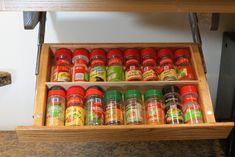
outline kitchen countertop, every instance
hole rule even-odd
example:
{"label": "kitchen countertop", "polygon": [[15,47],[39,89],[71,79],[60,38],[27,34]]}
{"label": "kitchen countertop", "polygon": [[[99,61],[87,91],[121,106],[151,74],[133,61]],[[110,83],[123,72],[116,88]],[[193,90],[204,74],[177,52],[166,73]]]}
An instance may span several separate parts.
{"label": "kitchen countertop", "polygon": [[6,131],[4,132],[0,132],[0,157],[55,157],[68,157],[66,156],[75,157],[86,157],[90,156],[95,157],[101,156],[102,157],[110,156],[115,157],[155,157],[153,156],[171,157],[225,157],[224,153],[218,140],[206,140],[184,141],[170,141],[130,142],[91,142],[87,143],[75,142],[59,142],[55,143],[51,142],[35,142],[31,143],[23,142],[18,142],[16,134],[14,131]]}

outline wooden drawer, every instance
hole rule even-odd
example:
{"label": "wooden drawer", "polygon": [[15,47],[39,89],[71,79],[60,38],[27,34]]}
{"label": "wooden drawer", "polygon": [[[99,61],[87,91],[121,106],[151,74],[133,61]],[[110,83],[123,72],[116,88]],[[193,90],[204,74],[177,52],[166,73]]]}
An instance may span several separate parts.
{"label": "wooden drawer", "polygon": [[[39,75],[37,84],[37,88],[35,104],[34,119],[32,126],[17,126],[16,130],[19,139],[23,141],[81,141],[131,141],[136,140],[140,141],[153,140],[175,140],[198,139],[218,139],[227,138],[230,132],[234,126],[233,122],[220,123],[215,121],[214,113],[207,82],[203,68],[198,46],[192,43],[130,43],[120,44],[122,43],[115,44],[44,44],[42,50]],[[147,88],[152,87],[162,88],[162,86],[171,84],[179,86],[189,84],[193,84],[197,85],[199,92],[199,103],[201,104],[204,120],[204,124],[184,124],[172,125],[168,124],[160,125],[132,125],[110,126],[96,126],[58,127],[49,127],[45,126],[46,103],[47,97],[47,89],[54,85],[59,85],[65,87],[66,89],[70,86],[77,85],[86,88],[93,85],[98,85],[105,89],[109,87],[116,86],[124,89],[130,86],[134,86],[143,91]],[[148,82],[144,81],[124,82],[66,82],[50,82],[50,70],[53,63],[53,54],[56,49],[65,47],[73,50],[77,48],[86,48],[90,50],[94,48],[102,48],[106,49],[113,48],[132,48],[130,47],[139,48],[148,47],[163,48],[168,47],[172,49],[181,48],[188,48],[191,52],[193,68],[196,76],[196,80],[190,81],[154,81]]]}

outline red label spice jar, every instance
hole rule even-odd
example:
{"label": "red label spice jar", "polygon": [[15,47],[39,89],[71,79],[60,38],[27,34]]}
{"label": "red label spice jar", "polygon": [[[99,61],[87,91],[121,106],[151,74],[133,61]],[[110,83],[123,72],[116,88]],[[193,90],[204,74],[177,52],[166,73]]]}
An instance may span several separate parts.
{"label": "red label spice jar", "polygon": [[203,123],[203,119],[201,111],[201,108],[198,102],[198,94],[197,87],[193,85],[185,85],[180,88],[181,99],[182,98],[181,104],[184,115],[185,123],[195,124],[202,123]]}
{"label": "red label spice jar", "polygon": [[60,48],[62,49],[58,49],[55,53],[55,58],[56,66],[52,68],[52,81],[55,82],[67,82],[71,81],[71,62],[72,54],[70,50],[65,48]]}
{"label": "red label spice jar", "polygon": [[84,101],[85,91],[82,87],[76,86],[72,86],[74,87],[70,87],[67,91],[67,103],[66,114],[65,125],[68,126],[83,126],[84,124],[85,113],[84,106]]}
{"label": "red label spice jar", "polygon": [[154,89],[149,89],[151,90],[147,90],[144,94],[145,107],[146,121],[147,124],[164,124],[165,122],[164,107],[163,109],[162,96],[163,98],[161,91]]}
{"label": "red label spice jar", "polygon": [[156,54],[155,49],[151,48],[146,48],[142,50],[141,53],[142,58],[143,72],[142,77],[143,75],[143,81],[154,81],[158,80],[158,78],[156,72]]}
{"label": "red label spice jar", "polygon": [[165,81],[172,81],[177,80],[177,77],[175,67],[173,63],[173,54],[171,50],[166,48],[162,49],[160,49],[157,54],[158,61],[159,67],[158,71],[160,79],[160,80]]}
{"label": "red label spice jar", "polygon": [[107,77],[107,81],[123,81],[125,80],[123,64],[123,54],[121,50],[119,49],[112,49],[108,51],[107,56],[108,60]]}
{"label": "red label spice jar", "polygon": [[140,55],[138,50],[133,48],[129,49],[128,48],[125,52],[124,57],[125,55],[125,66],[126,64],[125,75],[126,81],[138,81],[142,80],[142,73],[140,65]]}
{"label": "red label spice jar", "polygon": [[174,56],[176,60],[175,64],[177,67],[177,74],[178,80],[193,80],[195,79],[191,64],[190,59],[190,54],[189,50],[185,49],[179,49],[175,51]]}
{"label": "red label spice jar", "polygon": [[105,103],[106,101],[105,110],[105,124],[108,125],[122,125],[124,123],[123,116],[123,108],[122,93],[117,90],[108,90],[110,91],[106,91],[105,96]]}
{"label": "red label spice jar", "polygon": [[86,110],[85,121],[85,125],[103,125],[104,121],[104,114],[103,105],[104,105],[103,101],[104,93],[102,89],[100,87],[96,86],[92,86],[87,89],[85,97],[86,99],[86,104],[85,108]]}
{"label": "red label spice jar", "polygon": [[72,61],[74,65],[73,70],[72,80],[73,82],[84,81],[88,81],[89,77],[88,79],[88,70],[87,65],[89,62],[89,52],[85,49],[76,49],[73,53],[73,57]]}
{"label": "red label spice jar", "polygon": [[90,62],[91,64],[89,76],[89,81],[92,82],[98,82],[102,81],[100,82],[106,81],[106,66],[105,68],[106,60],[106,55],[104,50],[102,49],[95,49],[91,51],[90,56]]}
{"label": "red label spice jar", "polygon": [[66,95],[65,91],[62,87],[58,86],[53,86],[48,92],[47,106],[46,119],[46,126],[64,126],[64,121],[65,109],[66,101],[65,99]]}

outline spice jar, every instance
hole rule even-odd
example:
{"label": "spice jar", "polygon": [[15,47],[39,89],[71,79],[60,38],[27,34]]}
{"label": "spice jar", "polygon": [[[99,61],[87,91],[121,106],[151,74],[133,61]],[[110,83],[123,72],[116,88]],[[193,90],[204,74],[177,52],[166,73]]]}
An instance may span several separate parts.
{"label": "spice jar", "polygon": [[142,60],[143,70],[143,80],[146,81],[154,81],[158,80],[158,78],[156,72],[156,54],[155,49],[151,48],[146,48],[141,51]]}
{"label": "spice jar", "polygon": [[182,100],[182,111],[183,109],[185,123],[189,123],[194,124],[203,123],[203,119],[200,104],[198,102],[198,94],[197,87],[193,85],[185,85],[180,88],[180,92]]}
{"label": "spice jar", "polygon": [[85,125],[103,125],[104,121],[103,101],[103,97],[104,95],[103,91],[100,87],[96,86],[92,86],[87,89],[85,97],[86,99],[86,104],[85,108],[86,110],[85,121]]}
{"label": "spice jar", "polygon": [[85,91],[82,87],[76,86],[72,86],[74,87],[70,87],[67,91],[67,103],[66,114],[65,125],[68,126],[83,126],[84,124],[85,113],[84,108],[84,101]]}
{"label": "spice jar", "polygon": [[71,81],[71,62],[72,54],[70,50],[65,48],[60,48],[62,49],[58,49],[55,53],[55,57],[56,67],[55,65],[52,69],[52,81],[55,82],[67,82]]}
{"label": "spice jar", "polygon": [[65,91],[62,87],[58,86],[53,86],[48,92],[47,106],[46,119],[46,126],[64,126],[64,122],[65,108],[65,103],[66,105],[65,98],[66,96]]}
{"label": "spice jar", "polygon": [[159,75],[160,79],[160,80],[165,81],[172,81],[177,80],[177,77],[175,68],[173,62],[173,55],[171,50],[166,48],[159,50],[157,55],[159,67],[158,72],[160,76]]}
{"label": "spice jar", "polygon": [[130,48],[132,49],[127,49],[125,52],[124,57],[125,55],[125,66],[126,64],[125,75],[126,81],[138,81],[142,80],[142,73],[140,65],[140,55],[138,50],[136,49]]}
{"label": "spice jar", "polygon": [[164,96],[165,108],[164,106],[165,114],[165,120],[167,124],[179,124],[184,123],[184,120],[182,110],[180,103],[179,87],[171,85],[163,88],[162,92]]}
{"label": "spice jar", "polygon": [[140,91],[136,90],[127,90],[124,95],[125,101],[125,113],[126,123],[127,125],[132,124],[143,124],[144,122],[143,113],[143,109],[142,104],[141,95]]}
{"label": "spice jar", "polygon": [[147,90],[144,94],[145,107],[146,121],[147,124],[164,124],[165,122],[164,112],[162,100],[162,95],[161,91],[154,89],[149,89],[151,90]]}
{"label": "spice jar", "polygon": [[73,53],[73,58],[72,60],[74,65],[73,70],[72,80],[73,82],[84,81],[88,81],[88,70],[87,65],[89,62],[89,52],[85,49],[76,49]]}
{"label": "spice jar", "polygon": [[116,90],[108,90],[110,91],[106,91],[105,96],[105,103],[106,101],[105,110],[105,124],[108,125],[119,125],[123,124],[123,107],[122,96],[121,92],[120,92]]}
{"label": "spice jar", "polygon": [[106,69],[105,65],[106,61],[106,55],[104,50],[102,49],[94,49],[90,54],[90,59],[91,65],[89,77],[89,81],[91,82],[95,82],[106,81]]}
{"label": "spice jar", "polygon": [[108,60],[107,77],[107,81],[124,81],[125,79],[124,75],[123,62],[123,55],[121,50],[119,49],[112,49],[108,51],[107,56]]}
{"label": "spice jar", "polygon": [[190,52],[186,49],[179,49],[175,51],[174,55],[176,59],[175,65],[177,66],[177,74],[178,80],[193,80],[195,79],[191,64],[190,60],[191,56],[190,58]]}

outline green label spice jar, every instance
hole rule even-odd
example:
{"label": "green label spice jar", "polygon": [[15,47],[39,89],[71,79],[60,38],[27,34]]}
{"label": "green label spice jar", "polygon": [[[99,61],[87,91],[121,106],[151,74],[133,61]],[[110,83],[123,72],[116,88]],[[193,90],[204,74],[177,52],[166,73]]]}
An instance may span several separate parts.
{"label": "green label spice jar", "polygon": [[124,95],[125,101],[125,113],[126,123],[127,125],[132,124],[142,124],[144,123],[143,112],[143,108],[142,104],[141,95],[140,91],[136,90],[127,90]]}
{"label": "green label spice jar", "polygon": [[117,49],[112,49],[108,51],[107,56],[108,60],[107,75],[107,81],[123,81],[125,80],[123,64],[123,55],[121,50]]}
{"label": "green label spice jar", "polygon": [[110,91],[106,91],[105,96],[105,103],[106,101],[105,110],[105,124],[108,125],[119,125],[123,124],[123,108],[122,95],[119,91],[115,90],[108,90]]}
{"label": "green label spice jar", "polygon": [[86,110],[85,121],[85,125],[103,125],[104,121],[104,117],[103,104],[103,98],[104,94],[102,89],[100,87],[96,86],[91,86],[93,87],[89,87],[86,92],[86,104],[85,108]]}
{"label": "green label spice jar", "polygon": [[64,126],[64,122],[65,108],[65,98],[66,96],[65,91],[62,87],[58,86],[53,86],[48,92],[47,106],[46,119],[46,126]]}

